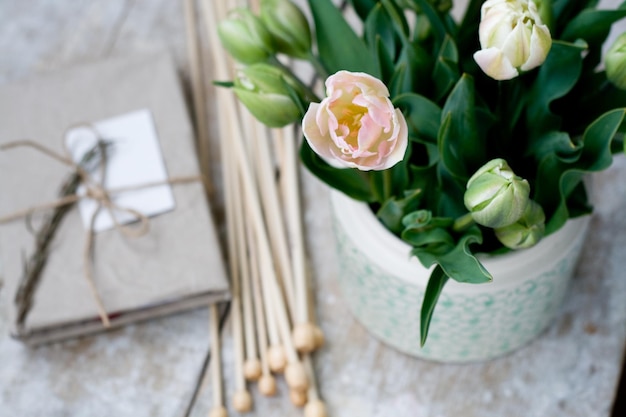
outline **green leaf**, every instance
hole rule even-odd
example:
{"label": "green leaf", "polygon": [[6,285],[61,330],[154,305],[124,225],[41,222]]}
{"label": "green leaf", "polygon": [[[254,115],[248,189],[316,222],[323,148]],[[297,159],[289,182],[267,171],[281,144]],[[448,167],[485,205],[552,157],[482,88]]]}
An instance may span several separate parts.
{"label": "green leaf", "polygon": [[411,244],[424,242],[429,244],[420,246],[415,245],[411,253],[416,256],[425,267],[429,267],[435,263],[439,265],[449,277],[459,282],[476,284],[490,282],[493,278],[471,251],[469,245],[482,243],[482,232],[478,226],[474,225],[467,229],[454,246],[450,245],[444,233],[440,231],[434,232],[427,230],[427,234],[423,238],[419,237],[415,230],[405,229],[401,237]]}
{"label": "green leaf", "polygon": [[460,76],[458,61],[459,58],[457,49],[453,39],[450,36],[446,35],[440,49],[434,69],[433,74],[436,101],[441,100],[457,82]]}
{"label": "green leaf", "polygon": [[450,218],[440,217],[433,217],[432,212],[427,210],[419,210],[409,214],[402,219],[403,224],[407,230],[418,230],[423,231],[427,227],[431,228],[436,227],[448,228],[454,224],[454,220]]}
{"label": "green leaf", "polygon": [[358,71],[367,73],[380,79],[380,70],[372,55],[362,40],[357,36],[344,18],[340,10],[336,8],[330,0],[308,0],[309,6],[312,13],[316,29],[317,45],[321,61],[329,73],[334,73],[340,70]]}
{"label": "green leaf", "polygon": [[487,108],[481,105],[477,105],[475,108],[476,124],[478,137],[485,138],[487,137],[489,131],[496,122],[497,120],[496,116]]}
{"label": "green leaf", "polygon": [[485,0],[470,0],[459,28],[457,37],[459,45],[459,50],[463,53],[467,53],[472,54],[479,49],[479,42],[477,34],[480,20],[481,8]]}
{"label": "green leaf", "polygon": [[437,138],[440,127],[441,113],[440,107],[425,97],[414,93],[407,93],[396,96],[393,100],[394,106],[400,108],[405,116],[411,137],[418,137],[433,143],[436,143]]}
{"label": "green leaf", "polygon": [[380,37],[377,37],[375,43],[375,48],[373,52],[380,66],[382,76],[381,80],[387,85],[389,85],[390,81],[394,74],[394,58],[390,54],[389,50],[385,46],[382,41]]}
{"label": "green leaf", "polygon": [[439,57],[436,62],[433,77],[435,92],[434,97],[436,101],[442,100],[458,80],[459,78],[459,73],[458,64],[444,58]]}
{"label": "green leaf", "polygon": [[427,229],[415,228],[408,226],[402,234],[403,240],[416,247],[413,252],[420,254],[419,259],[425,266],[429,266],[436,262],[437,256],[449,251],[454,245],[454,240],[448,231],[442,228],[435,228]]}
{"label": "green leaf", "polygon": [[563,28],[569,24],[574,18],[577,15],[583,10],[589,8],[595,8],[599,0],[553,0],[551,5],[552,9],[553,24],[550,28],[552,33],[561,33]]}
{"label": "green leaf", "polygon": [[410,75],[407,68],[409,64],[405,62],[397,64],[396,66],[388,86],[390,93],[391,97],[395,97],[396,95],[400,94],[404,91],[404,87],[405,83],[408,83],[407,79]]}
{"label": "green leaf", "polygon": [[408,214],[402,218],[402,225],[405,227],[401,234],[401,238],[406,242],[413,246],[412,254],[418,257],[421,263],[427,268],[436,262],[438,258],[453,249],[455,244],[454,240],[448,229],[452,226],[454,222],[452,218],[433,217],[432,212],[428,210],[417,210]]}
{"label": "green leaf", "polygon": [[459,239],[457,244],[454,249],[444,255],[439,257],[437,261],[447,275],[451,278],[459,282],[477,284],[484,283],[492,281],[492,276],[484,267],[471,251],[469,247],[473,243],[482,244],[482,234],[478,226],[472,226],[466,230],[464,235]]}
{"label": "green leaf", "polygon": [[573,192],[579,185],[585,173],[600,171],[607,168],[612,163],[611,142],[619,130],[623,126],[626,115],[626,108],[621,108],[606,113],[594,121],[586,130],[581,140],[582,147],[580,155],[576,160],[570,161],[554,153],[545,156],[538,166],[535,194],[535,199],[544,209],[548,220],[546,224],[546,235],[558,230],[570,216],[567,202]]}
{"label": "green leaf", "polygon": [[428,19],[431,25],[432,30],[435,36],[436,44],[438,46],[442,44],[447,34],[446,27],[439,14],[432,6],[427,0],[413,0],[414,3],[419,6],[423,13]]}
{"label": "green leaf", "polygon": [[459,56],[457,47],[453,38],[447,35],[446,35],[442,44],[439,50],[439,57],[450,61],[456,63],[458,63]]}
{"label": "green leaf", "polygon": [[437,182],[440,195],[435,207],[438,215],[456,218],[466,213],[467,210],[464,204],[463,198],[466,187],[466,179],[459,180],[457,177],[453,176],[451,172],[445,168],[441,162],[437,164]]}
{"label": "green leaf", "polygon": [[230,88],[234,87],[234,82],[230,81],[219,81],[215,80],[211,83],[215,86],[221,87]]}
{"label": "green leaf", "polygon": [[364,26],[364,37],[369,46],[372,51],[376,51],[377,46],[377,42],[381,42],[387,55],[391,56],[392,59],[395,59],[395,53],[399,40],[393,27],[391,19],[381,4],[377,4],[368,16]]}
{"label": "green leaf", "polygon": [[403,93],[408,91],[417,92],[423,91],[429,87],[429,77],[431,70],[430,56],[419,44],[415,43],[404,42],[402,48],[401,52],[396,64],[396,70],[389,87],[392,98]]}
{"label": "green leaf", "polygon": [[436,146],[432,145],[424,145],[428,153],[428,165],[425,166],[409,165],[409,169],[411,174],[411,181],[409,187],[412,189],[419,189],[423,190],[422,205],[424,207],[437,207],[441,198],[441,190],[437,185],[438,183],[437,170],[439,159],[439,155]]}
{"label": "green leaf", "polygon": [[440,295],[448,279],[448,277],[443,271],[441,267],[437,266],[432,272],[427,284],[420,312],[420,343],[423,347],[427,339],[430,324],[434,310]]}
{"label": "green leaf", "polygon": [[473,78],[467,74],[463,74],[448,97],[441,114],[441,125],[438,135],[438,144],[443,163],[447,170],[456,177],[462,179],[467,179],[469,175],[485,161],[485,152],[484,139],[477,136],[475,106],[475,94]]}
{"label": "green leaf", "polygon": [[376,7],[378,3],[378,0],[350,0],[350,4],[351,3],[355,11],[362,21],[365,21],[374,7]]}
{"label": "green leaf", "polygon": [[566,95],[576,84],[581,72],[582,64],[582,52],[585,48],[585,44],[576,44],[554,41],[546,60],[539,69],[538,74],[529,94],[527,117],[527,123],[532,132],[537,132],[534,136],[538,136],[538,133],[560,129],[561,118],[552,113],[550,106],[553,101]]}
{"label": "green leaf", "polygon": [[421,199],[422,190],[419,189],[415,190],[409,190],[405,193],[405,197],[401,199],[391,198],[385,201],[377,213],[377,216],[390,231],[395,234],[400,234],[403,229],[402,219],[410,212],[416,210]]}
{"label": "green leaf", "polygon": [[618,10],[606,10],[588,9],[584,10],[569,22],[563,31],[561,40],[573,42],[579,39],[585,39],[592,49],[601,46],[609,34],[612,24],[626,16],[626,9],[623,3]]}
{"label": "green leaf", "polygon": [[375,200],[369,185],[369,181],[365,178],[365,174],[355,169],[340,169],[332,167],[328,164],[311,149],[305,139],[300,147],[300,157],[304,165],[317,177],[328,185],[359,201],[371,202]]}
{"label": "green leaf", "polygon": [[567,132],[551,131],[544,135],[532,145],[534,146],[530,150],[537,160],[541,160],[547,155],[553,154],[557,156],[565,162],[575,162],[580,156],[582,145],[581,143],[575,143]]}
{"label": "green leaf", "polygon": [[393,27],[400,38],[405,42],[409,41],[410,30],[405,16],[403,12],[395,3],[388,0],[381,0],[381,4],[382,4],[390,19],[393,24]]}
{"label": "green leaf", "polygon": [[[599,71],[579,82],[579,87],[576,93],[580,99],[571,107],[565,111],[560,111],[564,116],[564,125],[569,127],[570,131],[575,132],[582,132],[591,122],[604,113],[613,109],[621,107],[626,103],[626,90],[619,89],[607,79],[605,71]],[[565,97],[562,104],[566,107],[569,103]]]}

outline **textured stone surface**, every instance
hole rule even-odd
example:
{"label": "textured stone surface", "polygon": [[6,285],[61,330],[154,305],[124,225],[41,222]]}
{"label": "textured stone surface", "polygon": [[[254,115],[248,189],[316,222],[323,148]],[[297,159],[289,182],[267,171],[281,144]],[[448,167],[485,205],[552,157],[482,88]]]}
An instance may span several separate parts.
{"label": "textured stone surface", "polygon": [[[392,350],[374,339],[352,318],[340,295],[326,188],[304,173],[306,214],[311,273],[314,278],[321,324],[328,342],[315,359],[322,394],[331,416],[346,417],[497,417],[510,416],[541,417],[609,417],[626,338],[626,282],[622,265],[626,255],[626,216],[622,213],[626,197],[626,160],[620,156],[612,169],[597,177],[595,193],[601,204],[597,207],[583,253],[565,303],[553,325],[535,341],[511,355],[486,363],[463,365],[443,365],[417,360]],[[0,416],[173,417],[182,415],[209,343],[207,312],[200,310],[126,328],[103,335],[29,350],[8,337],[5,308],[12,296],[0,289],[0,402]],[[185,78],[184,26],[180,2],[168,0],[98,0],[90,1],[58,0],[0,1],[0,84],[23,78],[41,71],[64,67],[114,54],[137,53],[162,47],[172,52]],[[278,398],[261,398],[254,388],[255,409],[250,416],[282,416],[303,415],[289,403],[287,389],[281,378]],[[229,404],[234,388],[230,330],[224,330],[224,368],[230,415],[236,415]],[[205,386],[191,415],[206,416],[210,407],[211,387]],[[222,207],[219,193],[215,204],[218,217]],[[212,151],[217,156],[217,138],[213,134]],[[214,178],[219,178],[219,164],[214,164]]]}

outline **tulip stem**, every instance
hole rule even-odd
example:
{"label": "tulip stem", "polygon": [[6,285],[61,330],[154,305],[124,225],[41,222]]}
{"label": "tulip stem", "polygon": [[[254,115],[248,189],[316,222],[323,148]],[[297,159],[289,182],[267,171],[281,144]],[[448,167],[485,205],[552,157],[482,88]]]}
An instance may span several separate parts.
{"label": "tulip stem", "polygon": [[392,174],[390,169],[387,169],[382,172],[383,176],[383,187],[384,201],[387,201],[392,195],[392,187],[393,183],[392,178]]}
{"label": "tulip stem", "polygon": [[472,217],[471,213],[466,213],[466,214],[456,219],[452,227],[455,232],[461,232],[465,230],[469,227],[474,224],[474,221]]}
{"label": "tulip stem", "polygon": [[281,61],[276,58],[276,56],[272,56],[269,62],[278,67],[290,75],[298,84],[302,88],[303,88],[307,95],[307,101],[313,101],[320,102],[321,100],[312,89],[301,80],[298,76],[293,73],[292,69],[283,64]]}
{"label": "tulip stem", "polygon": [[314,68],[316,72],[319,77],[325,80],[329,76],[328,72],[322,63],[317,56],[316,56],[311,52],[307,55],[307,59]]}

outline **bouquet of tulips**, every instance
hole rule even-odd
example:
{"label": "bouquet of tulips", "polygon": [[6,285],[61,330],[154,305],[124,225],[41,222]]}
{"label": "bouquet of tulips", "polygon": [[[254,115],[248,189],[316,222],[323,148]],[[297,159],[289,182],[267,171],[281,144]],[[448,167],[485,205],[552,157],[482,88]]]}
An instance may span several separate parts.
{"label": "bouquet of tulips", "polygon": [[[318,178],[355,199],[369,203],[378,218],[391,231],[413,247],[412,253],[426,267],[434,266],[422,305],[422,344],[426,338],[430,318],[442,288],[448,279],[469,283],[485,283],[493,279],[474,254],[526,249],[563,226],[568,219],[591,212],[583,179],[584,174],[605,169],[611,164],[612,154],[624,151],[626,124],[626,33],[622,33],[603,56],[602,48],[614,23],[626,17],[626,1],[609,10],[599,10],[595,0],[471,0],[460,23],[451,17],[451,0],[352,0],[350,5],[360,20],[349,25],[341,9],[328,0],[308,0],[314,31],[302,11],[290,0],[261,0],[259,16],[246,9],[235,9],[218,28],[223,45],[240,65],[236,80],[218,83],[232,88],[242,103],[261,121],[272,128],[300,122],[305,139],[300,150],[303,163]],[[310,62],[318,78],[326,81],[322,98],[283,64],[282,56]]]}

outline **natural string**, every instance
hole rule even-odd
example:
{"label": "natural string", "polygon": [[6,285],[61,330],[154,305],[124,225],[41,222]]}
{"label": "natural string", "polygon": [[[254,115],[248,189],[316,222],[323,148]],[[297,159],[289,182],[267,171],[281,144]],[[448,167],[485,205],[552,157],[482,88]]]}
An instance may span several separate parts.
{"label": "natural string", "polygon": [[[132,238],[143,236],[149,230],[149,219],[143,214],[131,208],[119,206],[110,197],[115,194],[169,184],[174,185],[199,181],[203,181],[203,176],[180,176],[161,181],[150,182],[130,186],[108,189],[104,185],[107,164],[106,151],[106,144],[100,140],[97,146],[100,150],[101,161],[99,167],[101,182],[95,181],[88,171],[83,168],[80,163],[76,163],[70,158],[60,154],[45,146],[30,140],[19,140],[0,145],[0,151],[21,147],[32,148],[72,168],[86,188],[85,194],[75,194],[66,195],[54,201],[34,206],[0,217],[0,224],[7,223],[33,214],[40,211],[60,208],[73,204],[82,199],[88,198],[97,202],[97,207],[90,219],[90,224],[87,230],[84,249],[84,273],[97,307],[100,319],[104,327],[110,327],[110,322],[101,297],[94,280],[92,268],[92,258],[94,242],[94,234],[93,230],[97,216],[103,207],[108,211],[113,221],[115,229],[127,237]],[[114,212],[126,212],[140,222],[139,226],[130,227],[120,224]],[[22,314],[22,324],[25,319],[27,311]]]}

